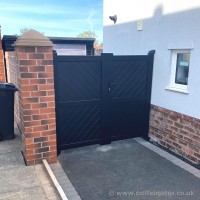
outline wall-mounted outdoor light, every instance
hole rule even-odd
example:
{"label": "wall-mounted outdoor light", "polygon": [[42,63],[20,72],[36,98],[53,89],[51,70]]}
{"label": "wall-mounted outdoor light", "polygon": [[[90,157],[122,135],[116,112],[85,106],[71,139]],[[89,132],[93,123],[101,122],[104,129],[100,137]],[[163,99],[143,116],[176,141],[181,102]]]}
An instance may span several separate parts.
{"label": "wall-mounted outdoor light", "polygon": [[117,21],[117,15],[113,15],[115,16],[109,16],[109,17],[114,23],[114,25]]}

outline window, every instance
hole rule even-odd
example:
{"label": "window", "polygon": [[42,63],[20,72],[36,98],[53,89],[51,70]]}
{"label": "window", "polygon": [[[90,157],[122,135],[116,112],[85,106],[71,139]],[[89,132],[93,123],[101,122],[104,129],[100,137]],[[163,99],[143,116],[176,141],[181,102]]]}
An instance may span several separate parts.
{"label": "window", "polygon": [[188,78],[189,74],[190,58],[190,51],[188,50],[173,50],[172,53],[172,58],[171,75],[170,86],[167,88],[176,91],[188,93]]}

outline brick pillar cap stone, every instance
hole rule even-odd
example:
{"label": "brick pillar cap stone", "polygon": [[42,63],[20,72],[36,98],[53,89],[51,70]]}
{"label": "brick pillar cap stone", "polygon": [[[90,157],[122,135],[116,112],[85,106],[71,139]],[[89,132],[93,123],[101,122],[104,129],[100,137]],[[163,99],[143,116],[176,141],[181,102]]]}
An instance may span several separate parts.
{"label": "brick pillar cap stone", "polygon": [[16,47],[24,46],[33,47],[43,46],[44,47],[52,47],[53,45],[53,43],[45,36],[39,32],[32,29],[28,31],[23,34],[22,36],[17,39],[13,46]]}

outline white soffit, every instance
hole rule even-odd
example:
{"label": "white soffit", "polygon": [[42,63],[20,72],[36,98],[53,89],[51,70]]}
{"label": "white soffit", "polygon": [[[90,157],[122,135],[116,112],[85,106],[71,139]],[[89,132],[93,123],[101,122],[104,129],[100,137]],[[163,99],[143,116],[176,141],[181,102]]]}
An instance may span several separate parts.
{"label": "white soffit", "polygon": [[58,55],[86,55],[86,45],[84,44],[54,44],[53,49],[54,50],[56,51]]}

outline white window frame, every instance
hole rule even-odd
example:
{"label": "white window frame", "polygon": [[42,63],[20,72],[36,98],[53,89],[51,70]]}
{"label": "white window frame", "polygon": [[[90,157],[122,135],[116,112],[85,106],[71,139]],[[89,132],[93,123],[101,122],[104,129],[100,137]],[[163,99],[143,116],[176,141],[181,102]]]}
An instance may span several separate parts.
{"label": "white window frame", "polygon": [[[189,93],[188,90],[188,84],[186,85],[179,84],[175,83],[176,76],[177,60],[177,54],[180,53],[189,53],[190,55],[190,62],[191,64],[191,50],[187,50],[189,49],[185,50],[172,50],[171,64],[171,68],[170,83],[168,87],[166,89],[175,91],[185,93]],[[190,70],[190,65],[189,66],[189,72]],[[189,79],[189,76],[188,77]]]}

